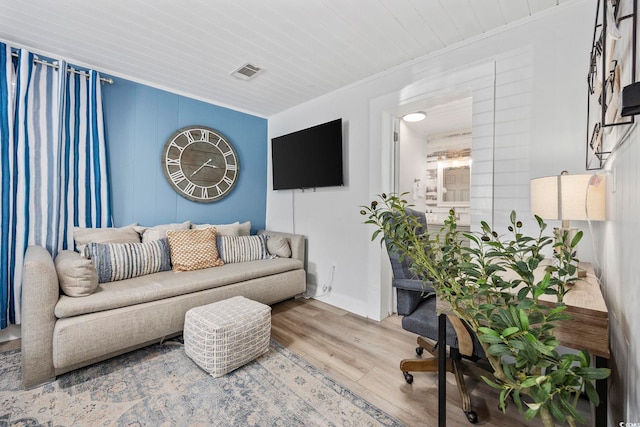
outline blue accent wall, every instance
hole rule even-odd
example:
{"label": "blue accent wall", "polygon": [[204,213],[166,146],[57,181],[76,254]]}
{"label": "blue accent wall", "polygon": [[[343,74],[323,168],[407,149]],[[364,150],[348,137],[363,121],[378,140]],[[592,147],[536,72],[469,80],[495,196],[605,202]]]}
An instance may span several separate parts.
{"label": "blue accent wall", "polygon": [[[148,226],[190,220],[196,223],[224,224],[239,221],[251,221],[253,232],[265,227],[267,179],[267,120],[262,118],[185,97],[126,80],[116,78],[113,85],[103,86],[103,101],[105,128],[111,178],[111,189],[114,223],[118,227],[133,223]],[[219,201],[211,203],[199,203],[187,200],[176,193],[168,183],[162,171],[161,152],[166,141],[177,129],[190,125],[202,125],[215,129],[225,136],[235,148],[239,158],[240,169],[237,184],[228,196]]]}

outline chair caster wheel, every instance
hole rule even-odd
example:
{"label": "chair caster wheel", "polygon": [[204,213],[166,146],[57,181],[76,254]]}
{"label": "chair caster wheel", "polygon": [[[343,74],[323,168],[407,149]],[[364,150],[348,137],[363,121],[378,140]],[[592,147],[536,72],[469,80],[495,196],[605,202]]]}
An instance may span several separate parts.
{"label": "chair caster wheel", "polygon": [[468,411],[470,412],[465,412],[465,414],[467,418],[470,423],[475,424],[478,422],[478,418],[477,414],[473,411]]}
{"label": "chair caster wheel", "polygon": [[405,380],[408,384],[412,384],[413,382],[413,375],[407,372],[403,372]]}
{"label": "chair caster wheel", "polygon": [[416,347],[415,351],[418,356],[422,356],[423,354],[424,349],[421,347]]}

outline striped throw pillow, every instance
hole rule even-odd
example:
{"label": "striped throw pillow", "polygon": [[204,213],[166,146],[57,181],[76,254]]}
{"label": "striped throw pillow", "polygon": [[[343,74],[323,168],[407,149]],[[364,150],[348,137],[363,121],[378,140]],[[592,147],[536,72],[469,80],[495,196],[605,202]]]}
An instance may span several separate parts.
{"label": "striped throw pillow", "polygon": [[167,237],[159,240],[143,243],[98,243],[92,242],[85,245],[84,256],[91,259],[98,273],[98,282],[103,283],[126,279],[171,269],[171,262],[169,245]]}
{"label": "striped throw pillow", "polygon": [[265,259],[269,259],[269,254],[266,245],[266,235],[257,235],[255,236],[218,236],[218,249],[220,257],[226,263],[234,263]]}

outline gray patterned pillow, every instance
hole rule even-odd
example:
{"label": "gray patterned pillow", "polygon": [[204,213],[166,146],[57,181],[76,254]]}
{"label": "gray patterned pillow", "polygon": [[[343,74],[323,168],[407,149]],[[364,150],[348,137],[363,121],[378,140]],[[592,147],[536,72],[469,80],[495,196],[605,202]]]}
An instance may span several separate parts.
{"label": "gray patterned pillow", "polygon": [[87,243],[84,252],[84,256],[91,259],[98,273],[98,282],[103,283],[126,279],[171,269],[171,260],[168,240],[166,237],[159,240],[143,243]]}
{"label": "gray patterned pillow", "polygon": [[218,236],[218,250],[220,258],[226,263],[231,263],[244,262],[269,258],[269,254],[266,245],[266,235],[257,235],[255,236]]}

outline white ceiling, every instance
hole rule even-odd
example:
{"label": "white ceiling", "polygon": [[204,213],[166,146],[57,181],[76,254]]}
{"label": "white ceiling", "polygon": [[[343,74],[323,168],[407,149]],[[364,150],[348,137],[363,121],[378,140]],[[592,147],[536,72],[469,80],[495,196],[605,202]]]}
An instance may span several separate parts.
{"label": "white ceiling", "polygon": [[[38,53],[62,59],[103,72],[217,104],[265,117],[405,63],[571,0],[134,0],[14,0],[0,2],[0,38],[13,46],[26,47]],[[246,82],[229,74],[247,62],[265,69],[252,80]]]}

